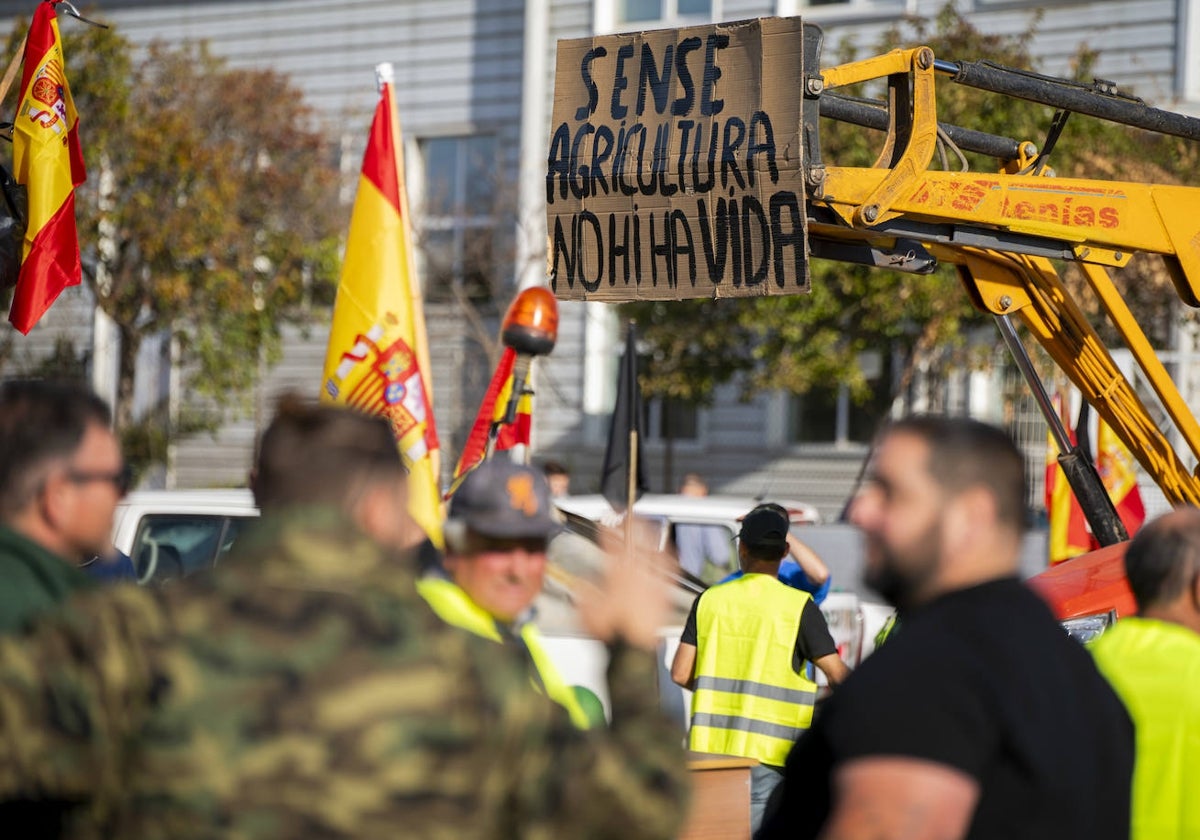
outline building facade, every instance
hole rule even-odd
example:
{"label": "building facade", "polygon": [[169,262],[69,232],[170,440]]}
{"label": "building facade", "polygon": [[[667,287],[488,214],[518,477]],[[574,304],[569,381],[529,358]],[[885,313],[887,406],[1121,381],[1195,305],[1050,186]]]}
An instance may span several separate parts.
{"label": "building facade", "polygon": [[[136,46],[204,40],[234,67],[267,67],[290,75],[339,145],[348,189],[352,189],[376,98],[374,66],[392,62],[412,207],[422,237],[435,404],[446,457],[452,466],[489,373],[498,313],[485,306],[476,311],[484,326],[472,332],[460,303],[499,290],[502,302],[518,287],[543,282],[545,241],[544,171],[554,87],[555,50],[558,39],[774,15],[798,15],[823,26],[827,46],[850,42],[869,55],[885,31],[907,17],[933,17],[944,0],[344,0],[214,0],[181,3],[147,0],[107,0],[98,13]],[[700,471],[714,491],[806,499],[831,518],[839,513],[860,472],[871,424],[859,423],[852,404],[834,392],[820,402],[766,392],[742,403],[733,384],[720,390],[712,406],[670,415],[662,403],[649,405],[646,452],[652,489],[668,492],[684,471]],[[1053,4],[1009,0],[960,0],[959,9],[982,31],[999,34],[1024,33],[1038,17],[1033,49],[1046,73],[1064,74],[1082,45],[1099,54],[1095,73],[1160,106],[1195,112],[1200,95],[1200,0],[1061,0]],[[614,391],[618,328],[612,308],[604,303],[562,303],[558,346],[536,366],[533,456],[560,460],[571,468],[577,493],[596,489]],[[229,486],[242,482],[259,417],[231,417],[216,435],[203,434],[177,444],[165,482],[175,486]],[[72,290],[29,337],[13,336],[10,370],[52,351],[57,335],[68,334],[87,351],[102,392],[113,340],[81,291]],[[328,326],[286,331],[284,361],[269,372],[257,401],[265,406],[285,387],[317,393]],[[938,407],[1011,422],[996,375],[962,373],[950,382]],[[161,348],[149,351],[147,396],[173,388]],[[32,3],[1,1],[0,16],[29,15]],[[69,73],[71,21],[63,20]],[[987,56],[941,56],[951,60],[976,60]]]}

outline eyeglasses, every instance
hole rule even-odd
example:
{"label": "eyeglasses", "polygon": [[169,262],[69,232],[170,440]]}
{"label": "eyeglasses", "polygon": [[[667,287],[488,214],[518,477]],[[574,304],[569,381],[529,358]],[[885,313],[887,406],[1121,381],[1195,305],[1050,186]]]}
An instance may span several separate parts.
{"label": "eyeglasses", "polygon": [[132,472],[130,466],[126,465],[116,472],[67,470],[66,479],[72,483],[83,484],[94,482],[107,482],[112,484],[120,496],[125,496],[129,491],[132,484]]}

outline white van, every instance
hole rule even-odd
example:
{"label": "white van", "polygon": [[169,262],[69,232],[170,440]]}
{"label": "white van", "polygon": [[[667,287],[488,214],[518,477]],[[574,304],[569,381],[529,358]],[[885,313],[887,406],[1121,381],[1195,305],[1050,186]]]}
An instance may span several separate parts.
{"label": "white van", "polygon": [[132,492],[119,503],[114,520],[113,546],[131,558],[140,584],[157,583],[186,576],[217,565],[228,552],[236,536],[246,524],[259,515],[249,489],[215,489],[211,490],[151,490]]}
{"label": "white van", "polygon": [[[714,584],[739,568],[734,540],[739,528],[740,519],[761,501],[750,497],[734,496],[688,496],[676,494],[645,494],[634,503],[634,513],[640,525],[650,527],[660,550],[682,549],[678,538],[680,530],[686,528],[698,529],[706,542],[719,549],[692,563],[684,556],[679,557],[680,567],[698,581],[706,585]],[[554,501],[559,509],[610,527],[618,526],[623,520],[601,494],[557,497]],[[788,511],[792,528],[815,524],[821,521],[817,509],[810,504],[789,500],[778,500]]]}

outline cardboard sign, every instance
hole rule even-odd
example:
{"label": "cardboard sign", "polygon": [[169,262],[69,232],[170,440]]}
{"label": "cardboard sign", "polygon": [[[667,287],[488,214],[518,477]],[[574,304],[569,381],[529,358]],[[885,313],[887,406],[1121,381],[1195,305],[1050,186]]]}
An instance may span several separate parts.
{"label": "cardboard sign", "polygon": [[555,98],[546,172],[548,271],[557,298],[614,301],[788,294],[809,291],[807,235],[801,135],[801,107],[804,81],[802,24],[799,18],[769,18],[725,24],[560,41],[557,56]]}

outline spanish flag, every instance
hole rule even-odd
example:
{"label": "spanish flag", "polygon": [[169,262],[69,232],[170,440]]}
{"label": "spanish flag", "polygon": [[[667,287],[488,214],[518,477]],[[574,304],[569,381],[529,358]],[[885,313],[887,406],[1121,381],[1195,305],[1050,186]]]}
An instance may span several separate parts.
{"label": "spanish flag", "polygon": [[[1049,515],[1049,562],[1053,564],[1099,548],[1100,544],[1089,528],[1081,507],[1057,463],[1057,448],[1051,435],[1048,445],[1046,481],[1046,502]],[[1129,450],[1102,418],[1097,418],[1095,462],[1097,472],[1129,536],[1133,536],[1144,522],[1146,515],[1137,480],[1135,460]],[[1071,432],[1064,416],[1064,426],[1068,428],[1071,443],[1090,455],[1089,409],[1085,401],[1081,406],[1075,430]],[[1056,394],[1053,401],[1063,417],[1062,398]]]}
{"label": "spanish flag", "polygon": [[[1092,550],[1096,545],[1081,507],[1057,460],[1059,450],[1052,433],[1048,438],[1045,481],[1045,497],[1049,520],[1048,527],[1048,561],[1052,565]],[[1062,395],[1057,392],[1052,399],[1073,446],[1077,443],[1076,432],[1071,430]]]}
{"label": "spanish flag", "polygon": [[1100,477],[1129,536],[1134,536],[1146,519],[1146,512],[1137,482],[1136,464],[1132,454],[1109,425],[1100,418],[1097,429],[1096,466]]}
{"label": "spanish flag", "polygon": [[530,442],[532,399],[531,394],[526,392],[519,395],[516,413],[512,423],[504,423],[514,386],[514,366],[517,356],[515,349],[506,347],[490,382],[454,473],[455,482],[482,462],[488,456],[487,445],[493,426],[498,426],[494,449],[500,452]]}
{"label": "spanish flag", "polygon": [[78,134],[78,118],[66,77],[62,44],[54,8],[58,0],[44,0],[35,11],[25,46],[20,101],[13,128],[14,172],[17,182],[26,186],[28,195],[28,221],[24,241],[22,263],[9,315],[12,325],[26,335],[66,287],[81,283],[81,263],[75,216],[74,189],[85,181],[86,175]]}
{"label": "spanish flag", "polygon": [[442,518],[438,478],[439,446],[432,408],[429,355],[421,295],[414,268],[412,241],[404,184],[401,137],[393,96],[391,64],[378,65],[381,95],[372,123],[353,209],[324,368],[322,400],[341,403],[388,418],[409,473],[409,510],[435,545],[442,546]]}

